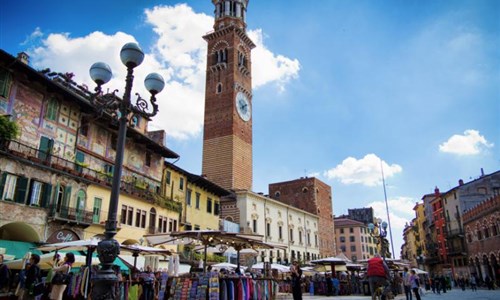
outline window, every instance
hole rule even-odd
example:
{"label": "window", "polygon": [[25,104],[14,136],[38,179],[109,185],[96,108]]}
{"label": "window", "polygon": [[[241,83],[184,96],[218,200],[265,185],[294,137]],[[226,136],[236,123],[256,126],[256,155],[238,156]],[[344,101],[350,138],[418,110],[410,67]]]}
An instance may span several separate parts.
{"label": "window", "polygon": [[181,177],[179,183],[179,189],[182,190],[184,189],[184,178]]}
{"label": "window", "polygon": [[3,69],[0,69],[0,96],[6,98],[8,98],[11,80],[11,76],[9,72],[5,69],[1,68]]}
{"label": "window", "polygon": [[135,227],[142,227],[140,226],[141,224],[141,219],[142,211],[141,209],[137,209],[136,212]]}
{"label": "window", "polygon": [[120,221],[121,224],[126,224],[127,214],[127,210],[128,210],[126,205],[122,205]]}
{"label": "window", "polygon": [[200,230],[200,226],[199,225],[195,225],[194,228],[194,230]]}
{"label": "window", "polygon": [[253,225],[252,229],[253,227],[253,232],[256,233],[257,231],[257,221],[255,218],[253,221]]}
{"label": "window", "polygon": [[26,199],[26,194],[28,186],[28,180],[27,178],[10,174],[4,173],[2,176],[2,180],[0,186],[0,193],[2,196],[1,200],[14,201],[17,203],[25,203]]}
{"label": "window", "polygon": [[82,117],[81,121],[81,125],[79,130],[81,135],[87,137],[88,137],[89,127],[89,121],[86,117]]}
{"label": "window", "polygon": [[279,226],[278,229],[279,239],[282,240],[283,238],[282,230],[282,226]]}
{"label": "window", "polygon": [[43,186],[41,182],[34,181],[32,182],[31,193],[29,203],[29,205],[38,206],[40,206],[42,192],[42,188]]}
{"label": "window", "polygon": [[346,247],[347,246],[344,245],[340,246],[341,252],[346,252]]}
{"label": "window", "polygon": [[340,228],[340,233],[343,234],[344,234],[344,228]]}
{"label": "window", "polygon": [[127,218],[127,225],[133,226],[132,225],[134,208],[132,207],[128,207]]}
{"label": "window", "polygon": [[45,114],[45,119],[52,121],[56,121],[58,112],[59,104],[56,98],[52,97],[53,98],[50,98],[48,102],[47,102]]}
{"label": "window", "polygon": [[212,213],[212,200],[211,198],[207,198],[207,213]]}
{"label": "window", "polygon": [[293,242],[294,240],[293,234],[293,230],[291,227],[289,230],[289,240]]}
{"label": "window", "polygon": [[170,171],[166,171],[166,183],[169,184],[171,183],[171,173]]}
{"label": "window", "polygon": [[214,215],[219,215],[220,205],[221,204],[217,201],[215,201],[214,204]]}
{"label": "window", "polygon": [[482,240],[483,239],[482,235],[482,231],[480,230],[478,230],[477,233],[478,240]]}
{"label": "window", "polygon": [[146,152],[145,163],[146,166],[150,167],[151,165],[151,152]]}
{"label": "window", "polygon": [[200,193],[196,193],[195,198],[196,196],[195,203],[195,208],[198,209],[200,208]]}
{"label": "window", "polygon": [[354,232],[352,227],[350,227],[349,230],[350,233],[353,233]]}
{"label": "window", "polygon": [[299,231],[299,244],[302,244],[303,242],[303,237],[302,239],[303,233],[302,231]]}
{"label": "window", "polygon": [[270,223],[266,223],[266,234],[268,237],[271,236],[271,225]]}
{"label": "window", "polygon": [[318,247],[318,238],[317,234],[314,235],[315,239],[315,247]]}
{"label": "window", "polygon": [[350,236],[350,242],[355,242],[355,236]]}
{"label": "window", "polygon": [[100,221],[100,216],[102,201],[102,199],[100,198],[95,197],[94,200],[93,209],[93,213],[92,222],[98,224]]}
{"label": "window", "polygon": [[340,240],[341,243],[345,243],[345,239],[346,240],[344,236],[342,236],[341,235]]}
{"label": "window", "polygon": [[307,236],[307,245],[311,245],[310,233],[308,231]]}
{"label": "window", "polygon": [[356,250],[356,246],[355,245],[351,245],[350,250],[352,251],[350,252],[355,252]]}
{"label": "window", "polygon": [[222,92],[222,83],[219,82],[217,85],[216,92],[218,94]]}
{"label": "window", "polygon": [[191,206],[191,200],[192,190],[188,189],[186,195],[186,204],[187,206]]}

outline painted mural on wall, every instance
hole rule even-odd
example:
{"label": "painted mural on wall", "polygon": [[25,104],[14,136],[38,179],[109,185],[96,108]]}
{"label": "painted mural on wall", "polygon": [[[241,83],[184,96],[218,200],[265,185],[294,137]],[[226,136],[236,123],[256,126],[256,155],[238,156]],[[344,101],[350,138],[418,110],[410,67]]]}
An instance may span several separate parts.
{"label": "painted mural on wall", "polygon": [[17,123],[21,130],[20,140],[25,143],[34,147],[38,147],[39,135],[38,129],[40,124],[40,120],[42,109],[43,94],[37,92],[23,85],[19,85],[17,89],[16,101],[14,103],[12,114],[13,118]]}

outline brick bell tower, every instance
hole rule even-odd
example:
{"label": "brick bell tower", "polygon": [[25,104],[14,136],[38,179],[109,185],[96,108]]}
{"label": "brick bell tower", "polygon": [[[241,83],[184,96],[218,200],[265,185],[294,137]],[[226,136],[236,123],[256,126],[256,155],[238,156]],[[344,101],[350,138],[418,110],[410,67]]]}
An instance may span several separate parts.
{"label": "brick bell tower", "polygon": [[205,103],[203,147],[202,174],[207,176],[207,179],[227,189],[242,189],[251,190],[253,169],[252,156],[252,96],[251,73],[251,51],[255,46],[246,33],[246,23],[245,23],[248,0],[212,0],[215,7],[215,17],[214,30],[203,37],[208,43],[207,57]]}

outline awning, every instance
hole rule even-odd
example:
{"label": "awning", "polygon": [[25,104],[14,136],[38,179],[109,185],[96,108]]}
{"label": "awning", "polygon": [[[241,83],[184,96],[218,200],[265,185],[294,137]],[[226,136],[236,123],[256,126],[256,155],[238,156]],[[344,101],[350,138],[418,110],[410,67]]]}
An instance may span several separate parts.
{"label": "awning", "polygon": [[8,260],[22,259],[28,251],[29,252],[41,255],[41,251],[37,250],[35,244],[30,242],[15,241],[7,240],[0,240],[0,248],[5,248],[5,254],[6,258],[12,258]]}

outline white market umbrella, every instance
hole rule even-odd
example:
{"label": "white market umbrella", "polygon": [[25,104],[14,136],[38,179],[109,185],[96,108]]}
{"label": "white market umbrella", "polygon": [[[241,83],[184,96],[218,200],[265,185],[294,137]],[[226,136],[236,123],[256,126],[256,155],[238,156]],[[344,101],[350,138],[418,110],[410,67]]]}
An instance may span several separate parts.
{"label": "white market umbrella", "polygon": [[98,239],[89,239],[87,240],[80,240],[65,242],[49,244],[44,245],[37,248],[38,250],[43,251],[55,251],[64,249],[65,250],[74,250],[79,251],[86,250],[90,248],[96,248],[98,244],[101,241]]}
{"label": "white market umbrella", "polygon": [[[290,272],[290,268],[287,266],[282,265],[273,263],[271,265],[270,263],[270,268],[276,270],[281,273],[285,273]],[[254,265],[249,268],[251,269],[264,269],[264,263],[260,262],[261,263],[254,264]]]}

